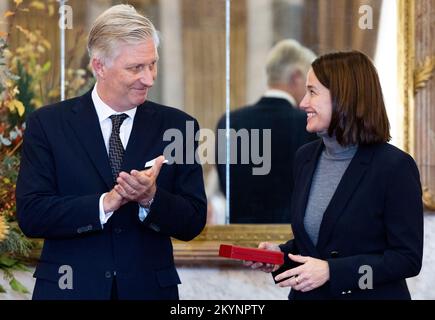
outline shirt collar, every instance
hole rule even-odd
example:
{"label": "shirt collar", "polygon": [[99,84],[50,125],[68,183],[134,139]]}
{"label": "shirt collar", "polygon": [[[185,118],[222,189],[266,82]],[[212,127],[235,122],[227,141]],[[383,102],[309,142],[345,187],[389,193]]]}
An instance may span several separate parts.
{"label": "shirt collar", "polygon": [[276,89],[268,89],[264,94],[263,96],[265,97],[272,98],[279,98],[287,100],[287,101],[295,107],[297,107],[297,103],[294,97],[292,96],[288,93],[282,90]]}
{"label": "shirt collar", "polygon": [[114,114],[118,114],[125,113],[129,118],[134,119],[135,114],[137,110],[137,107],[135,107],[126,111],[122,112],[118,112],[114,110],[104,102],[102,100],[98,94],[97,89],[97,85],[96,83],[92,91],[92,98],[96,111],[100,123],[102,122]]}

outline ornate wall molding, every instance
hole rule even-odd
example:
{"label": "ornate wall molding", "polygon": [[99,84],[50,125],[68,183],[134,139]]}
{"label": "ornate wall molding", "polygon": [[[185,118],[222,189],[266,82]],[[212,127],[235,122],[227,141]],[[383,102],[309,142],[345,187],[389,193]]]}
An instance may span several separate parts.
{"label": "ornate wall molding", "polygon": [[426,87],[427,82],[432,78],[435,68],[435,55],[433,56],[426,56],[426,57],[422,63],[419,63],[414,72],[414,94],[415,96],[418,92],[418,91]]}
{"label": "ornate wall molding", "polygon": [[414,2],[410,0],[399,0],[398,5],[398,68],[399,84],[401,93],[401,98],[404,111],[404,150],[412,155],[415,153],[413,141],[414,141],[414,72],[415,66],[414,62],[415,56],[415,13]]}

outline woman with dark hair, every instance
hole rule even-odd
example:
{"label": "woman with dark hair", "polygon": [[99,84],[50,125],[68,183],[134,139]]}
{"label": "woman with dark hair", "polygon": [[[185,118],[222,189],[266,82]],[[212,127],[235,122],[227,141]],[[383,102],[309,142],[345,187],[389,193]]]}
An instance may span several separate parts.
{"label": "woman with dark hair", "polygon": [[268,272],[272,272],[280,287],[291,286],[290,299],[411,299],[405,279],[417,275],[421,269],[423,245],[423,213],[421,187],[418,169],[411,156],[386,142],[390,140],[389,125],[377,72],[369,58],[359,51],[325,54],[313,62],[307,77],[307,92],[300,105],[307,114],[307,130],[318,134],[322,139],[302,146],[296,154],[294,172],[295,182],[291,213],[294,239],[278,246],[270,243],[260,243],[260,248],[284,251],[285,262],[282,266],[248,262],[244,264]]}

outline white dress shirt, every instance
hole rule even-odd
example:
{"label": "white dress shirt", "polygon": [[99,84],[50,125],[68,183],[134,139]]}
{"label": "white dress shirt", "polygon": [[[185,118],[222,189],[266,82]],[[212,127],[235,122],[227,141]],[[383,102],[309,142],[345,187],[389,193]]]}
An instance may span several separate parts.
{"label": "white dress shirt", "polygon": [[282,90],[276,89],[269,89],[264,93],[263,97],[275,98],[279,98],[284,99],[286,100],[296,108],[300,107],[298,106],[295,98],[288,93]]}
{"label": "white dress shirt", "polygon": [[[92,98],[96,111],[104,140],[105,146],[109,156],[109,141],[112,129],[112,122],[110,118],[111,115],[124,113],[128,116],[121,125],[119,134],[122,145],[126,149],[130,136],[137,107],[123,112],[118,112],[112,109],[112,108],[102,101],[97,92],[97,83],[92,92]],[[99,202],[99,215],[102,226],[106,223],[114,212],[104,212],[103,202],[104,198],[107,193],[101,195]],[[139,206],[139,218],[142,222],[150,211],[145,208]]]}

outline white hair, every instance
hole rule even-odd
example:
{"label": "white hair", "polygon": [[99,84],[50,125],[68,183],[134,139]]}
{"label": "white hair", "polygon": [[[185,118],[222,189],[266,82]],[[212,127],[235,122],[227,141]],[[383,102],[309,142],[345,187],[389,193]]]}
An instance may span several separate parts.
{"label": "white hair", "polygon": [[291,76],[295,71],[300,70],[305,76],[316,56],[311,50],[303,46],[295,40],[287,39],[279,42],[272,48],[268,55],[266,63],[266,70],[268,82],[268,85],[288,82]]}
{"label": "white hair", "polygon": [[120,43],[135,44],[151,39],[155,42],[156,49],[159,44],[159,36],[154,26],[150,20],[137,12],[134,7],[130,5],[121,4],[113,6],[102,13],[95,21],[89,33],[87,46],[90,58],[97,58],[104,62],[108,62],[116,57]]}

